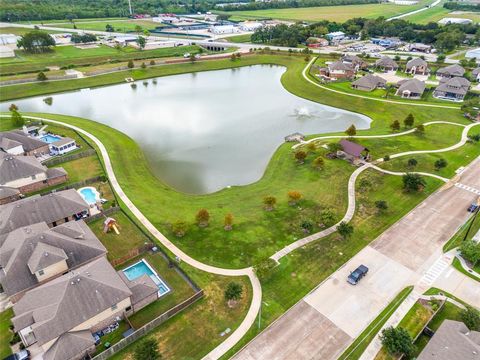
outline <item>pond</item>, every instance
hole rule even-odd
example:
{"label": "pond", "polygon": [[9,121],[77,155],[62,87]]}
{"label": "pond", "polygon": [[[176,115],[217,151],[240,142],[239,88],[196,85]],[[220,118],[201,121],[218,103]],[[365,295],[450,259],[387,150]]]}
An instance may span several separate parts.
{"label": "pond", "polygon": [[[13,101],[23,111],[47,112],[72,115],[94,120],[119,130],[133,138],[144,151],[154,174],[165,183],[179,191],[194,194],[210,193],[230,186],[251,184],[261,178],[272,155],[287,135],[296,132],[304,134],[315,134],[346,130],[352,123],[359,129],[368,129],[371,120],[366,116],[319,104],[297,97],[285,90],[280,80],[286,68],[278,66],[257,65],[241,68],[177,75],[148,80],[147,87],[139,80],[134,90],[129,83],[54,95],[52,105],[46,104],[41,97]],[[1,110],[6,111],[10,103],[2,103]]]}

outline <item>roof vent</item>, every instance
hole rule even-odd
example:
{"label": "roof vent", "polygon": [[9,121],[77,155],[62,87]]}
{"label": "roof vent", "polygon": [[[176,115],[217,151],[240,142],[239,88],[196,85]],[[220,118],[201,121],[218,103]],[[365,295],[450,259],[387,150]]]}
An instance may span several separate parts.
{"label": "roof vent", "polygon": [[75,285],[75,282],[73,281],[72,280],[71,285]]}
{"label": "roof vent", "polygon": [[49,253],[48,255],[48,252],[45,252],[44,255],[46,257],[48,257]]}

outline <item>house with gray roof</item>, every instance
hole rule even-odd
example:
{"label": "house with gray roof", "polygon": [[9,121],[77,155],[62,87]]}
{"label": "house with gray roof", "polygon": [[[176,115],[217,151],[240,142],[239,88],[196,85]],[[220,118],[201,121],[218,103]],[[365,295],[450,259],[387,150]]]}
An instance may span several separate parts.
{"label": "house with gray roof", "polygon": [[475,68],[472,72],[472,75],[474,79],[474,81],[475,81],[479,82],[480,80],[480,67]]}
{"label": "house with gray roof", "polygon": [[54,227],[63,223],[79,219],[89,214],[89,206],[75,189],[60,191],[42,196],[36,195],[3,205],[0,205],[0,246],[3,244],[6,234],[16,229],[38,223],[44,222],[50,227]]}
{"label": "house with gray roof", "polygon": [[57,185],[67,181],[67,173],[62,167],[54,168],[48,168],[40,163],[35,156],[31,156],[11,155],[0,151],[0,186],[4,186],[17,189],[22,193],[26,193],[40,190],[46,187]]}
{"label": "house with gray roof", "polygon": [[462,77],[465,73],[465,69],[461,66],[457,64],[454,64],[438,69],[436,74],[438,78],[442,79],[442,78],[446,79],[456,77]]}
{"label": "house with gray roof", "polygon": [[375,62],[375,67],[380,69],[384,71],[394,71],[398,70],[399,66],[398,65],[393,59],[387,56],[383,56]]}
{"label": "house with gray roof", "polygon": [[33,137],[29,136],[29,134],[24,132],[20,130],[15,130],[11,131],[5,132],[0,132],[0,150],[8,153],[14,155],[24,155],[39,156],[44,155],[50,153],[49,144]]}
{"label": "house with gray roof", "polygon": [[414,79],[408,79],[402,80],[397,83],[398,89],[395,94],[404,98],[413,99],[420,99],[422,96],[425,89],[425,82],[421,81],[417,79],[413,78]]}
{"label": "house with gray roof", "polygon": [[319,68],[320,75],[330,80],[346,79],[350,79],[354,77],[355,73],[354,67],[350,64],[345,63],[339,60],[330,64],[325,68]]}
{"label": "house with gray roof", "polygon": [[24,296],[13,306],[14,315],[12,322],[22,341],[26,347],[36,344],[43,352],[43,359],[54,360],[77,359],[82,357],[92,346],[91,334],[105,327],[122,317],[131,307],[131,299],[132,293],[126,284],[121,279],[104,256],[77,269],[26,292]]}
{"label": "house with gray roof", "polygon": [[411,74],[424,75],[428,75],[429,71],[428,65],[426,61],[420,58],[415,58],[407,62],[405,72]]}
{"label": "house with gray roof", "polygon": [[106,254],[106,249],[86,224],[82,221],[63,223],[57,227],[51,228],[44,222],[19,228],[7,234],[0,248],[0,283],[12,302],[19,301],[24,292],[66,272],[77,268]]}
{"label": "house with gray roof", "polygon": [[352,88],[359,90],[366,91],[372,91],[377,88],[384,88],[386,85],[386,80],[382,78],[379,76],[371,74],[368,74],[356,80],[351,84]]}
{"label": "house with gray roof", "polygon": [[462,77],[454,77],[454,78],[441,79],[439,86],[434,90],[433,95],[436,98],[453,101],[459,102],[463,100],[465,96],[468,92],[471,83],[466,79]]}
{"label": "house with gray roof", "polygon": [[438,329],[417,358],[417,360],[480,360],[480,332],[469,330],[465,324],[458,321],[448,320],[444,320]]}
{"label": "house with gray roof", "polygon": [[357,71],[361,69],[365,69],[368,67],[368,63],[359,57],[355,55],[348,55],[348,54],[343,56],[341,60],[343,63],[352,65],[356,72]]}
{"label": "house with gray roof", "polygon": [[0,186],[0,205],[2,205],[20,199],[20,195],[21,195],[20,191],[18,189],[6,186]]}

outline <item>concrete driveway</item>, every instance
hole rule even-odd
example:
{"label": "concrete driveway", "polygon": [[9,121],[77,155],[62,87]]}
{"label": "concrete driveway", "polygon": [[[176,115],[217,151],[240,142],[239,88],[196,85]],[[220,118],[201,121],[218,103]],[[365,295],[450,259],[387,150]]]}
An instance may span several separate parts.
{"label": "concrete driveway", "polygon": [[[429,286],[446,273],[443,269],[435,273],[426,273],[442,255],[442,246],[466,220],[469,214],[466,209],[477,195],[467,190],[456,187],[451,187],[446,190],[434,193],[355,256],[342,268],[333,274],[238,353],[233,359],[320,359],[325,360],[336,359],[361,332],[393,299],[406,286],[427,277]],[[456,279],[451,272],[449,281],[438,280],[438,286],[461,297],[474,304],[480,300],[479,290],[472,290],[469,279]],[[476,159],[462,174],[460,183],[480,189],[480,159]],[[366,277],[355,287],[346,283],[347,274],[361,264],[368,266],[370,270]]]}

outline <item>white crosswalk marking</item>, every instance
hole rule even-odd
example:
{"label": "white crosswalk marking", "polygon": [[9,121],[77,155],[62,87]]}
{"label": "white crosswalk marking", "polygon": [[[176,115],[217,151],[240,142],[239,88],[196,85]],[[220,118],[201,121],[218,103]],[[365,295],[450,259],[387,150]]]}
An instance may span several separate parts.
{"label": "white crosswalk marking", "polygon": [[454,184],[455,187],[468,191],[474,193],[478,195],[480,195],[480,190],[474,188],[457,182],[457,183]]}
{"label": "white crosswalk marking", "polygon": [[419,281],[419,285],[422,286],[431,286],[440,275],[447,269],[450,264],[450,259],[449,259],[445,257],[442,257],[439,259],[427,270]]}

